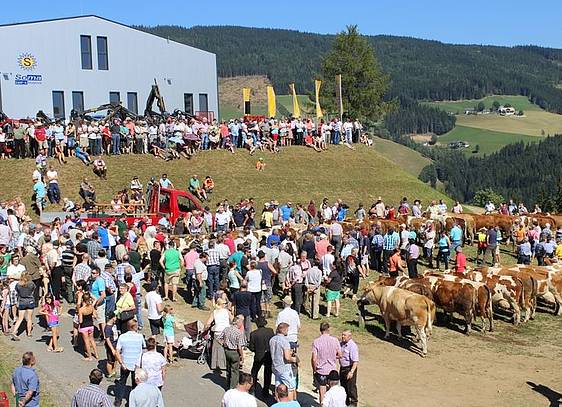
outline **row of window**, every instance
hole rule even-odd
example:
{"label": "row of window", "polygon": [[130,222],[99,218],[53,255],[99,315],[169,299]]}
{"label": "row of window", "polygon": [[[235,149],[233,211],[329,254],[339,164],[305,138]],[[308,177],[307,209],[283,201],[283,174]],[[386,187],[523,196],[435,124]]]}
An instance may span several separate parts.
{"label": "row of window", "polygon": [[[80,38],[81,65],[82,69],[89,70],[93,70],[92,45],[92,40],[91,36],[85,35],[81,35]],[[96,36],[97,54],[97,64],[98,70],[109,70],[108,57],[108,44],[107,37],[101,36]]]}
{"label": "row of window", "polygon": [[[53,116],[57,119],[66,117],[65,113],[64,92],[62,91],[52,91],[53,109]],[[80,91],[72,91],[72,109],[78,112],[84,111],[84,92]],[[127,109],[138,115],[138,98],[136,92],[127,92]],[[193,93],[184,93],[184,109],[187,113],[192,114],[194,113],[193,99]],[[199,110],[203,112],[208,112],[208,94],[204,93],[199,93]],[[109,103],[121,103],[121,94],[117,91],[111,91],[109,94]]]}

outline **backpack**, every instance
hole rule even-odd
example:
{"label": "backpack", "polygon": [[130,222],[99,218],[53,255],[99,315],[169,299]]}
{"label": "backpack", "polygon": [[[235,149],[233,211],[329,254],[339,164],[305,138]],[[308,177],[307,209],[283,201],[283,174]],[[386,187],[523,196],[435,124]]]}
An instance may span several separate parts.
{"label": "backpack", "polygon": [[538,243],[535,248],[535,253],[536,257],[545,257],[546,253],[545,249],[542,243]]}

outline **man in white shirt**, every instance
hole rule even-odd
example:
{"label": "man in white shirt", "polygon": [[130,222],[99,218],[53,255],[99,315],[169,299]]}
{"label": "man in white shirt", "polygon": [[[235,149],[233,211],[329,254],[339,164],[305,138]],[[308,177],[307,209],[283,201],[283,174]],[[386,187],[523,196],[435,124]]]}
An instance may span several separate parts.
{"label": "man in white shirt", "polygon": [[216,231],[219,232],[226,231],[228,228],[230,221],[230,217],[229,212],[225,211],[223,205],[219,206],[217,212],[215,216],[216,227]]}
{"label": "man in white shirt", "polygon": [[199,258],[195,260],[194,264],[195,276],[195,283],[194,296],[192,306],[200,309],[201,310],[210,310],[205,306],[206,294],[206,285],[208,277],[208,273],[206,263],[208,259],[208,254],[204,252],[200,254]]}
{"label": "man in white shirt", "polygon": [[237,387],[233,389],[228,390],[224,395],[221,403],[221,407],[257,407],[257,403],[255,397],[248,393],[250,389],[253,385],[253,380],[251,375],[244,372],[240,372],[239,377],[239,383]]}
{"label": "man in white shirt", "polygon": [[284,308],[278,315],[276,321],[276,327],[281,323],[285,323],[289,326],[287,336],[288,341],[294,346],[298,343],[298,334],[301,324],[299,315],[296,310],[292,309],[291,306],[293,302],[290,296],[284,296],[283,301]]}
{"label": "man in white shirt", "polygon": [[346,407],[346,392],[344,388],[339,384],[339,374],[336,370],[332,370],[329,374],[327,378],[327,382],[329,390],[325,394],[321,406],[324,407]]}
{"label": "man in white shirt", "polygon": [[61,199],[59,186],[58,181],[58,172],[50,165],[46,174],[46,179],[48,183],[48,190],[47,194],[50,202],[53,203],[59,204]]}
{"label": "man in white shirt", "polygon": [[152,336],[157,336],[160,332],[160,328],[163,306],[163,302],[161,296],[156,290],[158,285],[156,281],[149,286],[149,291],[145,297],[145,306],[148,311],[148,318]]}
{"label": "man in white shirt", "polygon": [[335,261],[335,257],[333,254],[333,246],[328,246],[327,251],[327,252],[321,259],[323,276],[325,277],[329,275],[331,273],[333,265]]}

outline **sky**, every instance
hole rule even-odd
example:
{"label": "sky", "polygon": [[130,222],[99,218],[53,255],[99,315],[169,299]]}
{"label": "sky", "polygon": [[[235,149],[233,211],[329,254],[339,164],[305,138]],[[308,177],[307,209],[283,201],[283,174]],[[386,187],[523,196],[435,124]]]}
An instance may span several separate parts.
{"label": "sky", "polygon": [[283,28],[322,33],[338,33],[350,24],[356,24],[363,34],[387,34],[437,40],[442,42],[465,44],[524,45],[531,44],[562,49],[562,0],[511,0],[507,1],[493,0],[444,1],[440,0],[349,0],[345,1],[323,0],[294,1],[234,0],[167,0],[161,1],[125,0],[36,0],[23,4],[15,1],[3,0],[0,15],[0,24],[4,24],[89,14],[94,14],[129,25],[160,25],[169,24],[189,27],[195,25],[237,25],[253,27]]}

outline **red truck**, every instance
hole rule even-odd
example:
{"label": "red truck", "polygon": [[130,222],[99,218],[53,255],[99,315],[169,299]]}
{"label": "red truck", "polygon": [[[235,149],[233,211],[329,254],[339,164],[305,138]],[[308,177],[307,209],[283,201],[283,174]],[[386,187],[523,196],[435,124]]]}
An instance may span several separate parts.
{"label": "red truck", "polygon": [[[147,217],[153,225],[157,225],[162,217],[167,216],[169,222],[173,225],[179,217],[185,216],[194,210],[204,211],[204,207],[199,199],[189,192],[176,189],[169,189],[160,187],[159,184],[155,184],[150,192],[146,210],[136,211],[130,213],[124,212],[126,216],[126,221],[130,226],[137,221]],[[119,219],[122,213],[113,211],[110,205],[98,205],[97,210],[84,213],[80,216],[82,222],[89,223],[98,223],[104,220],[109,222]],[[44,212],[41,216],[40,223],[51,223],[56,216],[63,220],[67,213],[63,212]]]}

